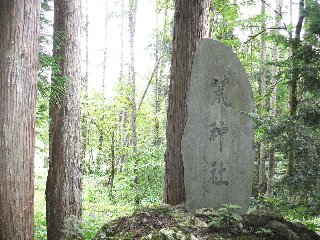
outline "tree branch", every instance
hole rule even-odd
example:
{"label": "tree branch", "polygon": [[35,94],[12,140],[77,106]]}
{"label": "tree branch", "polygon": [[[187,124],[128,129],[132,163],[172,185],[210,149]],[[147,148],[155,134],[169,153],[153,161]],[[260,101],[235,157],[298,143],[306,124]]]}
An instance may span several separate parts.
{"label": "tree branch", "polygon": [[137,111],[139,111],[144,100],[146,94],[153,78],[154,78],[154,74],[155,75],[157,70],[159,67],[161,60],[163,56],[160,56],[156,63],[156,64],[151,75],[149,79],[147,78],[149,80],[145,90],[141,98]]}

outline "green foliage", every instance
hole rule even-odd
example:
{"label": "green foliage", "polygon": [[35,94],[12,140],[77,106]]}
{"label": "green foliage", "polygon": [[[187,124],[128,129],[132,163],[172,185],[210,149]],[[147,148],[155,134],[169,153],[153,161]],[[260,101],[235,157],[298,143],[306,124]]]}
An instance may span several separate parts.
{"label": "green foliage", "polygon": [[288,220],[292,222],[299,222],[304,224],[310,229],[318,232],[319,235],[320,231],[320,218],[318,215],[318,210],[315,211],[312,205],[304,203],[305,204],[292,204],[286,199],[282,197],[260,197],[256,198],[252,201],[252,205],[250,208],[251,213],[255,211],[258,212],[266,212],[270,214],[277,215],[281,216]]}
{"label": "green foliage", "polygon": [[218,40],[230,46],[236,47],[240,47],[240,42],[238,38],[237,39],[234,33],[234,29],[240,24],[237,21],[239,17],[239,8],[237,4],[230,3],[231,1],[220,0],[218,1],[212,1],[211,8],[212,9],[211,14],[211,20],[212,18],[211,27],[213,30],[213,38]]}
{"label": "green foliage", "polygon": [[211,220],[208,224],[209,229],[211,227],[219,228],[225,226],[226,226],[230,223],[235,221],[238,222],[242,220],[242,216],[237,213],[236,214],[236,210],[241,208],[241,206],[232,204],[223,204],[222,203],[223,207],[218,209],[218,216],[211,219]]}
{"label": "green foliage", "polygon": [[[312,215],[319,212],[320,206],[320,149],[320,84],[319,17],[320,6],[318,1],[306,0],[304,35],[298,43],[291,40],[289,32],[294,30],[294,26],[284,25],[286,29],[279,34],[263,28],[263,17],[259,14],[242,14],[241,8],[256,5],[256,1],[251,0],[238,3],[220,0],[211,2],[211,23],[212,37],[228,45],[237,53],[248,73],[254,94],[256,109],[260,109],[261,100],[268,102],[275,86],[271,86],[271,70],[274,66],[278,67],[277,82],[277,117],[269,117],[269,104],[261,111],[256,111],[251,116],[255,123],[257,150],[261,142],[274,147],[277,161],[274,191],[275,197],[266,197],[254,192],[259,198],[255,199],[252,209],[263,207],[280,213],[290,220],[306,223],[310,229],[319,230],[320,218]],[[148,50],[154,59],[161,58],[157,79],[152,79],[150,87],[142,105],[137,114],[137,130],[138,142],[136,152],[131,145],[131,114],[132,104],[131,100],[132,86],[128,82],[126,76],[122,76],[115,88],[115,96],[107,99],[101,91],[82,92],[82,123],[84,150],[83,222],[77,225],[71,224],[66,230],[69,234],[80,233],[86,239],[92,239],[97,231],[105,222],[132,211],[135,207],[135,201],[139,198],[140,205],[159,204],[162,200],[163,187],[166,113],[168,82],[168,70],[170,66],[174,1],[170,0],[158,0],[156,8],[158,13],[164,15],[163,24],[155,30]],[[52,57],[51,46],[55,41],[55,54],[64,49],[63,42],[68,34],[64,32],[58,33],[53,37],[48,29],[52,24],[45,13],[51,10],[52,1],[43,0],[41,16],[40,61],[38,90],[36,131],[37,135],[37,153],[47,157],[49,146],[49,97],[52,103],[58,103],[68,81],[60,72],[61,57]],[[35,239],[46,239],[45,202],[44,194],[45,176],[41,175],[36,177],[35,210]],[[262,99],[260,89],[260,35],[263,30],[267,44],[267,95]],[[242,219],[236,212],[238,205],[224,205],[218,212],[220,217],[212,218],[209,227],[221,228],[230,221],[238,221]],[[288,104],[290,96],[288,89],[294,71],[299,71],[298,88],[298,107],[296,116],[289,118]],[[290,148],[294,149],[294,173],[290,176],[286,176],[287,154]],[[279,47],[280,57],[279,62],[273,62],[271,49],[273,44]],[[158,94],[157,111],[155,114],[155,93]],[[287,201],[288,187],[292,190],[292,197]],[[297,55],[292,56],[290,52],[294,44]],[[137,100],[141,95],[143,90],[137,87]],[[266,15],[267,21],[273,22],[271,15]],[[268,229],[261,228],[261,233],[268,233]],[[253,188],[257,190],[257,182]],[[51,86],[51,72],[53,76]]]}

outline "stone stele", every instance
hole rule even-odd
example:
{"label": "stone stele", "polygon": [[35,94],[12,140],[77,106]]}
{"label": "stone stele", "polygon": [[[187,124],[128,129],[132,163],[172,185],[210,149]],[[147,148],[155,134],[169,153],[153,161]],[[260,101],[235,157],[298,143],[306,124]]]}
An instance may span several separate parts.
{"label": "stone stele", "polygon": [[182,155],[184,167],[184,179],[186,194],[186,207],[190,212],[205,207],[220,208],[224,204],[234,204],[243,207],[238,211],[242,214],[246,211],[250,203],[253,174],[254,153],[253,146],[254,131],[252,122],[248,115],[254,111],[254,106],[251,87],[243,67],[238,58],[230,48],[219,42],[208,39],[203,39],[199,43],[194,56],[190,83],[187,95],[187,120],[182,139]]}

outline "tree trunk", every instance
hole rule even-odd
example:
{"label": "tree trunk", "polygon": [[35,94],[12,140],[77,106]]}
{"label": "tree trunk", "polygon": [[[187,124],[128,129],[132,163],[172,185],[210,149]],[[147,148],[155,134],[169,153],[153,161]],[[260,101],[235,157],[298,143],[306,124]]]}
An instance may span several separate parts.
{"label": "tree trunk", "polygon": [[[278,68],[275,64],[272,67],[271,87],[270,100],[270,107],[269,114],[272,120],[276,115],[276,113],[277,105],[276,107],[277,99],[277,82]],[[275,150],[273,144],[269,144],[269,170],[267,186],[267,193],[269,197],[273,196],[274,177],[276,165]],[[275,28],[280,28],[281,17],[279,14],[281,11],[283,3],[283,0],[277,0],[277,5],[275,15]],[[273,63],[276,64],[279,62],[279,49],[276,43],[274,43],[273,46]],[[280,33],[279,29],[276,29],[275,32],[276,34],[280,34]]]}
{"label": "tree trunk", "polygon": [[[125,156],[125,149],[126,151],[128,145],[127,132],[127,122],[128,124],[127,115],[127,110],[125,106],[124,106],[120,113],[120,122],[121,126],[120,127],[120,151],[121,151],[119,159],[119,172],[122,172],[124,168]],[[124,81],[124,23],[125,7],[124,0],[121,0],[121,15],[120,36],[120,67],[119,80],[120,82]]]}
{"label": "tree trunk", "polygon": [[86,0],[86,6],[85,23],[85,53],[86,51],[85,58],[85,78],[83,90],[86,92],[88,91],[89,72],[89,0]]}
{"label": "tree trunk", "polygon": [[111,196],[113,193],[114,180],[115,174],[115,145],[114,132],[112,132],[111,145],[111,170],[109,178],[110,192]]}
{"label": "tree trunk", "polygon": [[107,50],[108,42],[107,44],[108,28],[108,0],[106,0],[105,13],[105,31],[104,48],[104,52],[103,65],[102,82],[102,89],[104,95],[105,87],[106,72],[107,58]]}
{"label": "tree trunk", "polygon": [[38,46],[40,11],[40,0],[0,0],[0,95],[0,239],[28,240],[34,238],[34,163],[35,141],[35,106],[37,89],[38,65]]}
{"label": "tree trunk", "polygon": [[[261,35],[261,52],[260,59],[261,63],[260,68],[261,72],[260,81],[261,101],[260,104],[260,114],[263,116],[266,111],[266,57],[266,48],[265,33],[264,31]],[[265,167],[266,163],[266,149],[267,151],[265,144],[261,140],[260,147],[260,152],[259,173],[259,190],[260,194],[264,194],[266,190],[266,171]],[[261,2],[261,15],[262,17],[261,28],[264,29],[266,28],[265,17],[265,1],[263,0]]]}
{"label": "tree trunk", "polygon": [[209,16],[210,0],[177,0],[174,21],[173,45],[169,93],[169,102],[167,120],[167,129],[166,133],[167,141],[165,160],[165,179],[164,202],[172,205],[176,205],[185,201],[184,172],[181,150],[181,141],[186,122],[187,116],[186,94],[188,90],[191,74],[191,70],[193,57],[197,44],[200,39],[208,37],[209,33]]}
{"label": "tree trunk", "polygon": [[[82,90],[84,93],[84,98],[83,100],[86,106],[86,109],[88,109],[88,91],[89,71],[89,0],[85,0],[86,7],[85,10],[85,77],[82,82]],[[83,159],[87,158],[86,157],[86,152],[89,138],[88,137],[88,123],[87,116],[82,115],[82,135]]]}
{"label": "tree trunk", "polygon": [[[298,103],[297,90],[298,92],[299,70],[296,61],[298,57],[298,51],[300,42],[300,38],[302,27],[302,26],[304,19],[304,0],[300,0],[299,3],[299,16],[295,31],[295,36],[293,40],[292,41],[292,57],[293,61],[292,66],[292,72],[291,81],[289,84],[290,101],[289,104],[289,115],[292,121],[296,115]],[[294,169],[294,148],[295,147],[291,146],[288,153],[288,155],[287,176],[292,176]],[[291,142],[294,142],[292,130],[290,130],[289,137],[291,138]]]}
{"label": "tree trunk", "polygon": [[135,73],[135,59],[134,48],[135,36],[136,20],[136,16],[137,6],[138,0],[130,0],[129,5],[129,21],[130,43],[130,54],[129,73],[129,77],[132,90],[131,91],[131,107],[132,107],[131,111],[132,116],[131,117],[132,139],[131,140],[134,153],[136,153],[137,147],[137,143],[136,122],[137,115],[136,106],[136,101],[135,96],[136,92]]}
{"label": "tree trunk", "polygon": [[[137,135],[136,122],[137,118],[136,95],[135,69],[135,59],[134,48],[135,38],[136,18],[137,6],[138,0],[130,0],[129,3],[129,22],[130,42],[129,40],[130,46],[130,55],[129,72],[129,76],[131,87],[131,130],[132,128],[131,142],[133,150],[134,166],[134,176],[135,174],[134,182],[136,187],[138,188],[138,176],[136,172],[136,169],[138,164],[136,155],[137,151]],[[136,194],[135,199],[135,203],[138,204],[140,203],[140,198],[138,194]]]}
{"label": "tree trunk", "polygon": [[124,1],[126,0],[121,0],[121,17],[120,34],[120,67],[120,81],[123,80],[124,66],[124,20],[125,10]]}
{"label": "tree trunk", "polygon": [[80,121],[80,79],[81,75],[80,68],[80,21],[81,13],[80,0],[55,0],[54,5],[54,49],[53,53],[54,57],[59,58],[59,71],[54,71],[52,79],[52,89],[50,103],[50,116],[51,120],[49,138],[50,136],[50,162],[46,189],[47,233],[49,240],[58,240],[62,238],[77,239],[80,235],[80,233],[73,234],[62,230],[70,229],[74,230],[76,226],[81,228],[82,201],[81,190],[82,167]]}
{"label": "tree trunk", "polygon": [[[153,136],[154,134],[153,145],[155,146],[159,146],[160,142],[159,125],[159,111],[160,113],[159,105],[160,107],[159,100],[159,89],[160,81],[159,72],[159,68],[158,66],[155,73],[154,92],[154,115],[155,113],[154,121]],[[158,30],[159,28],[159,15],[160,14],[156,13],[156,37],[155,42],[156,40],[155,53],[155,63],[156,65],[160,65],[159,60],[160,62],[160,53],[159,55],[160,46]]]}

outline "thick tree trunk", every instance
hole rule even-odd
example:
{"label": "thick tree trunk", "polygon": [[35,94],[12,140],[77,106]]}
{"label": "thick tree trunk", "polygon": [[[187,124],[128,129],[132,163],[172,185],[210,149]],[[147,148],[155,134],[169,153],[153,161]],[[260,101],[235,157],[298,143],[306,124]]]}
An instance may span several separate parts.
{"label": "thick tree trunk", "polygon": [[[84,93],[84,98],[83,100],[86,105],[86,109],[88,109],[88,91],[89,71],[89,0],[85,0],[86,7],[85,10],[85,77],[82,82],[82,90]],[[85,159],[86,158],[86,154],[88,142],[88,123],[87,116],[82,115],[82,135],[83,159]]]}
{"label": "thick tree trunk", "polygon": [[[81,147],[80,118],[80,47],[80,19],[81,15],[80,0],[55,0],[54,5],[54,56],[60,59],[59,66],[59,71],[53,72],[52,85],[52,92],[50,102],[50,116],[51,120],[50,129],[50,161],[46,192],[47,212],[47,231],[49,240],[58,240],[62,238],[76,239],[81,235],[77,233],[73,234],[63,231],[69,228],[81,227],[82,200],[81,193],[82,164]],[[63,89],[58,92],[56,89]]]}
{"label": "thick tree trunk", "polygon": [[83,90],[86,92],[88,91],[89,72],[89,0],[86,0],[86,5],[85,22],[85,78]]}
{"label": "thick tree trunk", "polygon": [[[266,111],[266,57],[267,59],[266,51],[266,47],[265,34],[264,31],[261,35],[261,49],[260,62],[261,60],[260,67],[261,72],[260,81],[260,89],[261,93],[260,110],[260,114],[263,116]],[[264,194],[266,190],[266,154],[267,150],[265,145],[263,141],[261,141],[260,146],[260,152],[259,173],[259,190],[260,194]],[[261,2],[261,12],[262,20],[261,27],[263,30],[266,26],[265,19],[265,1],[263,0]]]}
{"label": "thick tree trunk", "polygon": [[[300,37],[303,23],[304,19],[304,0],[300,0],[299,3],[299,16],[295,31],[295,36],[293,40],[292,41],[292,60],[293,58],[292,69],[293,69],[292,74],[291,80],[289,86],[290,101],[289,104],[289,115],[292,120],[296,115],[298,104],[298,92],[299,70],[296,61],[297,58],[300,41]],[[292,176],[294,169],[294,148],[295,147],[291,146],[288,153],[288,155],[287,176]],[[293,134],[292,132],[288,134],[292,140],[291,142],[293,142]]]}
{"label": "thick tree trunk", "polygon": [[170,81],[169,96],[169,103],[167,119],[167,142],[165,160],[166,168],[164,198],[164,202],[172,205],[176,205],[185,201],[184,172],[181,150],[181,141],[187,117],[186,95],[189,85],[191,74],[192,63],[193,57],[198,41],[209,36],[209,16],[210,0],[177,0],[174,21],[174,30]]}
{"label": "thick tree trunk", "polygon": [[37,88],[38,49],[40,0],[0,0],[0,118],[0,239],[25,240],[34,239],[34,161],[35,139],[35,107]]}

